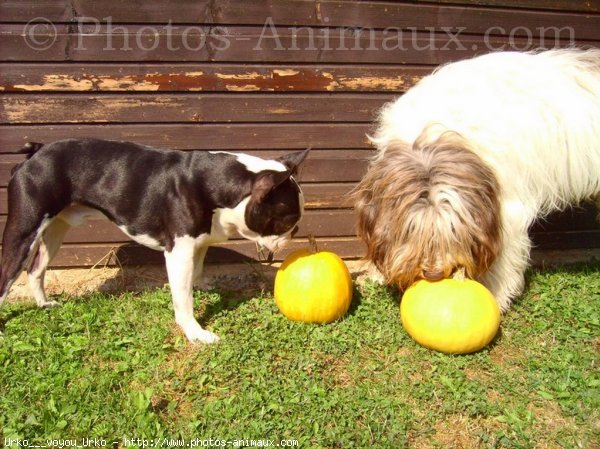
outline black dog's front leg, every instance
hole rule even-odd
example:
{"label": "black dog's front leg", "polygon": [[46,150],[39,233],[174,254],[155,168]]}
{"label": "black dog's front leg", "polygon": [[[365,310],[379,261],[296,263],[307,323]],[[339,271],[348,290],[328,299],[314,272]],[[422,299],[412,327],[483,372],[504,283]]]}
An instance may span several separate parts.
{"label": "black dog's front leg", "polygon": [[174,248],[170,251],[165,251],[165,256],[167,272],[171,290],[176,322],[181,328],[190,342],[214,343],[218,341],[219,337],[210,331],[203,329],[194,317],[193,302],[193,296],[192,291],[195,271],[194,266],[195,254],[198,248],[198,243],[196,239],[187,236],[175,238]]}

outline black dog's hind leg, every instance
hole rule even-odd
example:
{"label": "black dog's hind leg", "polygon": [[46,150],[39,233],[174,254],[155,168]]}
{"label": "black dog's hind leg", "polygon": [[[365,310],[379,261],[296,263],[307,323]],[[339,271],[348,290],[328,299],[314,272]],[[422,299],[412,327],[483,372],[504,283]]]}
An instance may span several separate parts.
{"label": "black dog's hind leg", "polygon": [[0,306],[8,294],[10,288],[20,273],[27,265],[33,253],[36,248],[38,239],[49,222],[44,216],[38,217],[29,217],[26,219],[14,214],[9,214],[4,233],[2,250],[0,280]]}
{"label": "black dog's hind leg", "polygon": [[35,245],[35,255],[27,268],[29,285],[36,302],[39,307],[52,307],[60,304],[55,301],[49,301],[45,293],[44,286],[44,277],[48,265],[58,251],[66,233],[70,227],[68,223],[59,217],[55,217],[46,227],[38,241]]}
{"label": "black dog's hind leg", "polygon": [[44,206],[44,193],[48,191],[41,186],[36,186],[35,190],[39,194],[33,195],[30,191],[33,177],[21,167],[13,175],[8,187],[8,214],[2,242],[2,255],[0,261],[0,306],[2,304],[9,292],[10,288],[23,269],[29,267],[33,257],[38,251],[40,239],[48,226],[52,224],[54,214]]}

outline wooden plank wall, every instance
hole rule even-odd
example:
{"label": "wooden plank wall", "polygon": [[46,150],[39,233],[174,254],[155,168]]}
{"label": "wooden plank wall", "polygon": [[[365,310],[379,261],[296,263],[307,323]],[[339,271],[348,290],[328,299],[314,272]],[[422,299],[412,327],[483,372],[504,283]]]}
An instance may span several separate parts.
{"label": "wooden plank wall", "polygon": [[[0,231],[7,213],[6,187],[11,167],[23,159],[15,152],[28,140],[47,142],[68,137],[95,137],[130,140],[161,147],[189,150],[237,150],[268,157],[311,146],[313,150],[300,179],[306,193],[308,212],[292,249],[304,245],[306,235],[313,233],[323,246],[347,258],[359,258],[364,251],[354,234],[354,216],[345,197],[364,172],[372,150],[366,137],[378,107],[402,93],[439,64],[491,51],[577,45],[600,46],[600,1],[534,0],[346,1],[330,0],[182,0],[176,1],[0,0]],[[105,221],[95,221],[71,231],[53,266],[90,266],[99,262],[139,264],[161,263],[162,255],[130,243],[116,227]],[[546,249],[600,247],[600,230],[591,207],[553,217],[533,230],[536,244]],[[257,258],[254,245],[237,239],[208,255],[212,261]]]}

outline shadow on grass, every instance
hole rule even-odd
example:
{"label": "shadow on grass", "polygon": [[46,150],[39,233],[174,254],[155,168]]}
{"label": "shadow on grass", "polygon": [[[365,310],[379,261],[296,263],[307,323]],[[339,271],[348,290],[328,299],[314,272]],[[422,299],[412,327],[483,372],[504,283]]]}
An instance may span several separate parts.
{"label": "shadow on grass", "polygon": [[511,307],[520,306],[529,295],[531,285],[536,276],[543,274],[558,274],[563,273],[567,275],[587,275],[593,272],[600,272],[600,260],[593,258],[590,261],[565,264],[561,264],[549,266],[541,266],[528,268],[524,276],[525,279],[523,292],[516,298],[512,300]]}
{"label": "shadow on grass", "polygon": [[219,296],[219,300],[214,300],[202,307],[200,312],[195,308],[194,316],[202,327],[209,326],[215,317],[226,311],[234,311],[245,303],[264,293],[257,289],[255,290],[249,289],[243,294],[239,292],[232,292],[228,291],[222,292],[213,289],[209,291],[202,291],[202,294],[208,296],[217,294]]}
{"label": "shadow on grass", "polygon": [[275,275],[277,270],[275,267],[262,265],[255,262],[249,262],[249,266],[254,268],[251,274],[238,275],[234,274],[226,275],[221,276],[215,279],[215,285],[208,290],[194,288],[194,297],[201,295],[205,301],[211,296],[218,295],[219,299],[210,301],[203,307],[203,311],[200,314],[196,311],[195,315],[201,325],[204,326],[211,322],[215,316],[225,311],[233,311],[247,302],[258,297],[272,296]]}
{"label": "shadow on grass", "polygon": [[7,313],[3,313],[0,317],[0,332],[3,333],[5,332],[6,324],[12,319],[22,315],[28,310],[33,307],[26,307],[24,306],[17,309],[10,309]]}
{"label": "shadow on grass", "polygon": [[3,306],[0,310],[0,333],[4,333],[7,323],[14,319],[22,316],[28,313],[32,313],[44,311],[48,313],[56,307],[41,308],[32,300],[30,301],[25,301]]}
{"label": "shadow on grass", "polygon": [[352,299],[347,314],[349,316],[353,316],[362,303],[364,298],[360,287],[353,281],[353,286]]}

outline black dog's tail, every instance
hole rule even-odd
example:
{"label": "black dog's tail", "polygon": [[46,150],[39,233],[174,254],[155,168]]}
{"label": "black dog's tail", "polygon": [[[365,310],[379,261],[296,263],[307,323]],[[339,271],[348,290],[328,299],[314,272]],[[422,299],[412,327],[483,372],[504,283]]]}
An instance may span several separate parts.
{"label": "black dog's tail", "polygon": [[19,153],[23,153],[27,154],[27,159],[31,158],[37,151],[44,146],[44,144],[35,142],[28,142],[17,152]]}
{"label": "black dog's tail", "polygon": [[[23,154],[26,154],[27,161],[29,159],[38,151],[44,146],[44,144],[35,142],[27,142],[21,149],[16,152]],[[11,171],[11,176],[22,166],[23,162],[21,162],[13,167]]]}

